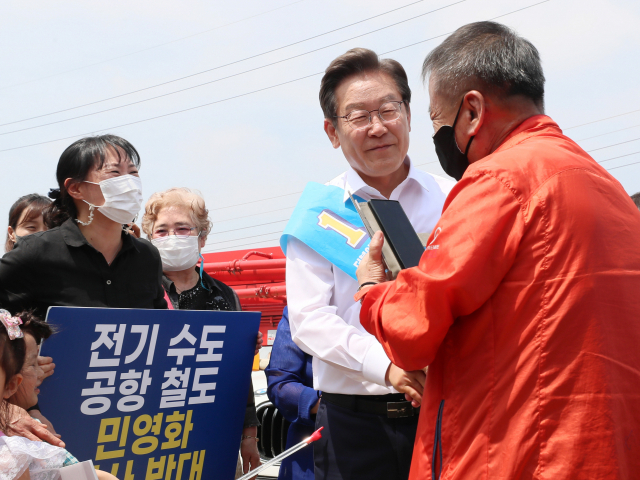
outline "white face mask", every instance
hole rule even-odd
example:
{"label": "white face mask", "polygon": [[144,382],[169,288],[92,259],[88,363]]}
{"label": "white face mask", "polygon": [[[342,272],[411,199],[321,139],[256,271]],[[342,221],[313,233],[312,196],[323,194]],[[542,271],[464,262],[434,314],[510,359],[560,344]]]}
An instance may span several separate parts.
{"label": "white face mask", "polygon": [[179,237],[173,235],[151,240],[151,243],[158,248],[161,258],[163,267],[163,271],[180,271],[194,268],[197,263],[200,256],[199,247],[199,236]]}
{"label": "white face mask", "polygon": [[141,179],[137,176],[127,174],[112,178],[98,183],[88,182],[100,186],[105,202],[102,206],[96,206],[91,204],[85,200],[86,203],[93,207],[98,209],[102,214],[116,223],[125,224],[131,223],[140,211],[143,199]]}

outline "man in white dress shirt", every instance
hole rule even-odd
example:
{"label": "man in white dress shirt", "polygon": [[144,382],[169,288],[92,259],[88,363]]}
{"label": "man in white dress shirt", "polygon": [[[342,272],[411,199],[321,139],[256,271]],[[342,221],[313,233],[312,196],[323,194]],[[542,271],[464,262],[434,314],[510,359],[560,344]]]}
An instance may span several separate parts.
{"label": "man in white dress shirt", "polygon": [[[287,242],[287,286],[290,326],[294,342],[304,351],[313,356],[314,388],[323,392],[316,420],[316,427],[324,426],[323,439],[314,444],[315,479],[365,479],[404,480],[408,478],[418,417],[417,412],[405,398],[405,392],[418,406],[424,383],[424,371],[405,372],[392,364],[375,338],[364,330],[359,321],[360,303],[353,300],[359,288],[357,281],[298,239],[290,236]],[[430,232],[439,219],[446,196],[453,185],[452,181],[417,170],[408,157],[411,112],[409,106],[411,94],[405,71],[398,62],[388,59],[381,60],[370,50],[360,48],[349,51],[334,60],[327,69],[321,83],[320,102],[325,116],[324,128],[334,148],[341,148],[349,166],[347,171],[328,183],[344,189],[344,201],[349,202],[349,192],[366,200],[374,198],[399,201],[416,231],[420,233]]]}

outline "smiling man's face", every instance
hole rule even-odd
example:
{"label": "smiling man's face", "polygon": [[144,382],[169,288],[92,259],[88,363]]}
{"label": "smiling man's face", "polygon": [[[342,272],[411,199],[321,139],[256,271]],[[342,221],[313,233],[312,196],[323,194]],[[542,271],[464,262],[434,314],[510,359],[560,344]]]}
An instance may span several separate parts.
{"label": "smiling man's face", "polygon": [[[408,104],[402,104],[400,117],[390,122],[382,122],[374,111],[369,126],[357,131],[344,119],[338,117],[335,129],[329,120],[325,120],[325,129],[335,148],[341,147],[344,155],[348,162],[366,182],[367,177],[380,177],[389,176],[401,168],[409,148],[410,112]],[[355,110],[375,110],[388,101],[402,101],[402,97],[392,77],[382,72],[367,72],[344,79],[335,92],[337,103],[337,116],[344,116]]]}

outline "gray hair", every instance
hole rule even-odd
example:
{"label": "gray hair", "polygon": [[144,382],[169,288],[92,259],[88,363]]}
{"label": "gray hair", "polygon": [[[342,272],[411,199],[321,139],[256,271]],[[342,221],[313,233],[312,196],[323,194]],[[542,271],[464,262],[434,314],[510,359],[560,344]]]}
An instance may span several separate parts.
{"label": "gray hair", "polygon": [[441,92],[452,100],[461,98],[466,91],[475,90],[506,96],[521,95],[530,99],[542,109],[544,105],[544,84],[545,80],[538,51],[531,42],[519,36],[509,28],[496,22],[484,21],[469,24],[459,28],[440,45],[428,54],[423,63],[422,76],[424,82],[430,76],[435,80],[435,91]]}

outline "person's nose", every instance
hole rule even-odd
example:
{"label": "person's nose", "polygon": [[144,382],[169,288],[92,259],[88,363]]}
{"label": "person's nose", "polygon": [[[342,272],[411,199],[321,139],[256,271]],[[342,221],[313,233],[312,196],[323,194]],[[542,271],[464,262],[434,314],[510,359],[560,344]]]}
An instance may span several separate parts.
{"label": "person's nose", "polygon": [[379,137],[385,134],[388,130],[378,115],[374,114],[371,119],[371,123],[369,129],[369,135],[372,136]]}

